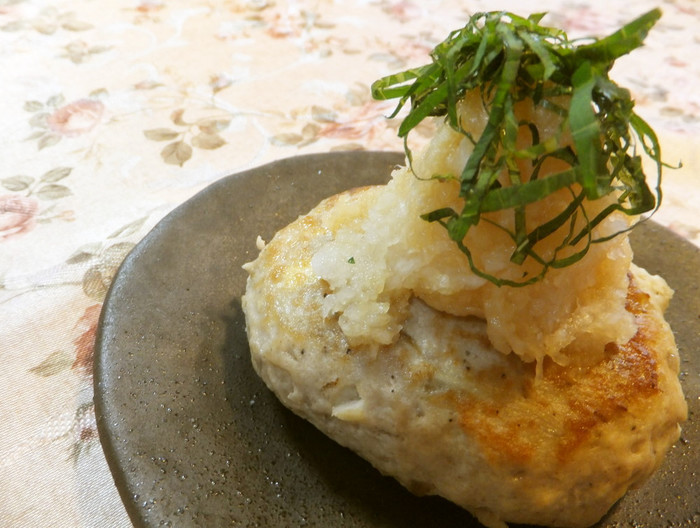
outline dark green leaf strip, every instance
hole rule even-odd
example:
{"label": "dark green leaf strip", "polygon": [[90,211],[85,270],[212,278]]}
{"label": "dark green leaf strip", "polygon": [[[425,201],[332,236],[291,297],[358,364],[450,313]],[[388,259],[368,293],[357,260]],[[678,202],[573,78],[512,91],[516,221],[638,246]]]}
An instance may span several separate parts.
{"label": "dark green leaf strip", "polygon": [[574,144],[578,158],[578,178],[588,198],[592,200],[599,198],[603,194],[597,185],[597,176],[601,171],[605,171],[600,150],[600,125],[593,110],[592,101],[592,92],[596,82],[590,62],[584,62],[574,73],[572,77],[573,90],[571,98],[569,117],[569,123]]}

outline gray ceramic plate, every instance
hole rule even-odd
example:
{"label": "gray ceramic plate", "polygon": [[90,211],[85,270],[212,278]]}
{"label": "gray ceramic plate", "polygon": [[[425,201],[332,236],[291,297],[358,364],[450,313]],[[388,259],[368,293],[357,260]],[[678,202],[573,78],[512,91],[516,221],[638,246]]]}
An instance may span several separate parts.
{"label": "gray ceramic plate", "polygon": [[[274,232],[327,196],[347,188],[385,181],[393,165],[403,161],[399,154],[362,152],[304,156],[274,163],[218,181],[171,213],[129,254],[114,281],[103,310],[95,357],[95,397],[100,437],[114,478],[133,523],[139,527],[241,526],[278,527],[479,527],[467,513],[438,498],[415,498],[389,478],[382,477],[364,461],[340,447],[282,407],[256,377],[250,365],[240,301],[246,280],[241,265],[256,256],[255,241],[258,234],[268,241]],[[695,483],[700,473],[700,431],[697,423],[700,401],[700,251],[662,228],[648,222],[633,233],[638,264],[664,275],[677,292],[668,313],[683,357],[682,377],[690,408],[690,419],[679,442],[654,478],[644,487],[625,496],[600,526],[695,526],[700,520],[700,486]]]}

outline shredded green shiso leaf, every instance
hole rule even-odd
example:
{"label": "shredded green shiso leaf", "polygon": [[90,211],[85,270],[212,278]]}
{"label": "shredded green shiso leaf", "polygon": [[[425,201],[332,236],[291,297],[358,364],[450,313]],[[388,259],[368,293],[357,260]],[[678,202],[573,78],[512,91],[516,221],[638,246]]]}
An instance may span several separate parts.
{"label": "shredded green shiso leaf", "polygon": [[[433,175],[439,178],[458,178],[464,205],[460,212],[448,207],[423,214],[422,219],[441,224],[468,259],[472,272],[500,286],[523,286],[540,280],[550,268],[567,267],[584,257],[591,245],[615,237],[631,228],[603,237],[594,237],[593,228],[614,211],[637,216],[657,209],[661,200],[662,159],[659,142],[653,129],[634,111],[630,92],[614,83],[607,75],[615,60],[639,47],[662,13],[655,8],[605,38],[569,40],[564,31],[540,25],[544,12],[524,18],[509,12],[487,12],[474,14],[464,28],[453,32],[432,50],[430,64],[382,78],[372,84],[373,97],[380,100],[400,98],[392,118],[410,101],[410,108],[399,128],[409,164],[412,160],[408,134],[427,116],[443,116],[454,130],[467,136],[474,148],[460,175]],[[539,273],[524,274],[520,281],[494,276],[478,268],[464,239],[470,229],[483,219],[481,214],[512,208],[514,229],[498,225],[512,237],[515,247],[510,260],[519,265],[529,258],[537,261]],[[514,104],[527,98],[560,116],[561,128],[555,138],[541,138],[534,123],[517,121]],[[460,126],[456,104],[469,91],[478,89],[489,118],[480,137],[474,137]],[[526,206],[566,187],[571,193],[571,204],[545,223],[528,229],[526,225]],[[535,244],[564,226],[569,232],[550,258],[536,252]],[[585,200],[595,200],[615,192],[617,199],[591,219],[582,205]],[[652,192],[643,173],[640,147],[656,164],[656,181]],[[556,173],[540,176],[541,164],[550,157],[563,161],[567,168]],[[515,146],[522,127],[528,127],[532,140],[527,149]],[[515,160],[531,160],[531,175],[522,176]],[[553,102],[559,96],[568,96],[570,103],[567,109]],[[506,173],[509,184],[504,186],[499,178]],[[574,145],[564,143],[563,138],[568,134]]]}

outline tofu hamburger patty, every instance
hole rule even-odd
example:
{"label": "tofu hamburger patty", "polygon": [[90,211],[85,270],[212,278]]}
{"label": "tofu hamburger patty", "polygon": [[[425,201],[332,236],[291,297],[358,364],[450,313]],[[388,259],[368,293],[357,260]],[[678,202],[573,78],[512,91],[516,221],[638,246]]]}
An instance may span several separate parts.
{"label": "tofu hamburger patty", "polygon": [[331,292],[328,282],[314,270],[313,257],[342,230],[358,226],[381,194],[383,186],[352,190],[329,199],[279,232],[247,269],[250,274],[243,302],[253,367],[283,404],[417,494],[440,494],[470,511],[489,527],[503,527],[505,522],[577,527],[593,525],[628,489],[640,485],[653,472],[679,434],[679,423],[685,419],[686,407],[678,380],[679,361],[672,333],[662,316],[671,294],[664,281],[630,265],[626,301],[621,308],[635,321],[636,333],[624,343],[613,343],[569,362],[550,359],[527,361],[518,355],[497,350],[489,341],[487,322],[476,316],[447,314],[406,291],[386,305],[391,320],[402,321],[390,343],[350,343],[340,326],[338,313],[328,313],[323,303]]}

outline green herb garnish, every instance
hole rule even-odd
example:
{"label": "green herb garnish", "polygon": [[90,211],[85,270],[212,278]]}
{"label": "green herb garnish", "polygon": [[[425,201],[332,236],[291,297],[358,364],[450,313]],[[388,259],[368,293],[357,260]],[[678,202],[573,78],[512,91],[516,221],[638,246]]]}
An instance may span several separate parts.
{"label": "green herb garnish", "polygon": [[[630,228],[596,239],[591,230],[615,210],[632,216],[656,210],[660,203],[662,162],[659,142],[652,128],[635,113],[629,91],[616,85],[607,75],[615,60],[639,47],[662,13],[655,8],[603,39],[569,40],[564,31],[540,25],[544,12],[524,18],[508,12],[477,13],[462,29],[453,32],[431,52],[432,63],[382,78],[371,86],[375,99],[400,98],[392,118],[410,101],[410,109],[399,128],[409,164],[412,160],[407,136],[427,116],[444,116],[452,128],[468,137],[474,148],[460,175],[447,175],[459,179],[464,206],[460,212],[448,207],[421,215],[425,220],[442,224],[467,258],[474,273],[498,285],[521,286],[539,281],[549,269],[569,266],[584,257],[591,244],[608,240]],[[539,271],[517,280],[495,277],[478,268],[464,239],[470,229],[482,220],[482,213],[513,209],[513,228],[497,225],[511,236],[515,246],[511,261],[520,265],[529,257],[538,263]],[[478,90],[489,118],[478,139],[461,128],[456,103],[470,90]],[[542,138],[534,123],[517,121],[513,106],[527,99],[552,111],[562,123],[555,137]],[[567,187],[571,194],[571,204],[544,223],[527,229],[526,206]],[[549,258],[538,254],[535,244],[566,225],[569,233]],[[591,219],[586,214],[583,200],[596,200],[613,193],[616,200]],[[639,147],[657,164],[656,181],[653,192],[645,180]],[[551,157],[565,163],[565,170],[541,177],[540,166]],[[530,146],[515,145],[522,127],[528,128],[532,140]],[[531,172],[525,175],[519,170],[517,160],[530,160]],[[561,95],[569,99],[568,109],[552,102]]]}

